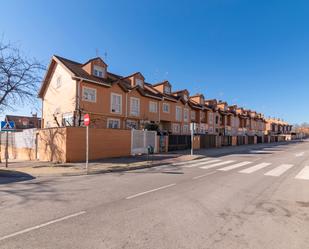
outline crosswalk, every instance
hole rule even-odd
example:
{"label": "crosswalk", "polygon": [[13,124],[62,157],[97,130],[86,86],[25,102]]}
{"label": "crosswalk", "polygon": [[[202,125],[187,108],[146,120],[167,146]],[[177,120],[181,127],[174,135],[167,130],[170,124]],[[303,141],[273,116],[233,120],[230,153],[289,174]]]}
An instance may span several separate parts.
{"label": "crosswalk", "polygon": [[[245,174],[251,174],[256,172],[263,171],[263,175],[271,177],[279,177],[283,175],[290,170],[295,167],[295,165],[286,163],[278,164],[273,163],[269,162],[258,162],[260,163],[249,161],[245,161],[227,160],[216,158],[203,158],[201,159],[194,160],[187,162],[183,162],[172,164],[175,165],[180,166],[184,168],[192,168],[196,167],[203,170],[212,169],[216,169],[216,170],[225,172],[233,170],[237,170],[238,173]],[[309,165],[304,167],[295,175],[295,179],[305,180],[309,180]]]}
{"label": "crosswalk", "polygon": [[281,165],[280,165],[273,169],[265,173],[264,175],[273,176],[279,176],[281,175],[294,166],[295,165],[289,164],[283,164]]}
{"label": "crosswalk", "polygon": [[256,165],[240,171],[238,172],[243,173],[249,174],[255,172],[268,166],[272,164],[270,163],[261,163]]}

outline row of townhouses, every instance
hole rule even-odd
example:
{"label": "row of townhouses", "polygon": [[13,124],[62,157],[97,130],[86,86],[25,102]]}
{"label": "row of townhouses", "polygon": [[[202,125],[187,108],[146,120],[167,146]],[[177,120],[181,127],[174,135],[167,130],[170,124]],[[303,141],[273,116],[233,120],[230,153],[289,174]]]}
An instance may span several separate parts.
{"label": "row of townhouses", "polygon": [[162,134],[190,134],[190,123],[195,123],[195,134],[206,134],[220,137],[220,143],[224,145],[248,143],[248,139],[254,139],[258,142],[263,142],[267,139],[276,141],[280,140],[278,137],[290,134],[292,126],[287,123],[277,119],[265,119],[263,114],[234,105],[229,105],[225,102],[214,99],[208,99],[201,93],[191,95],[187,89],[174,91],[172,85],[167,81],[151,84],[146,81],[144,76],[139,72],[126,76],[121,76],[108,71],[108,66],[99,56],[84,63],[80,63],[57,56],[53,56],[39,92],[39,96],[42,100],[42,128],[68,126],[83,126],[83,117],[85,113],[90,114],[92,127],[99,128],[122,129],[146,129],[153,126]]}

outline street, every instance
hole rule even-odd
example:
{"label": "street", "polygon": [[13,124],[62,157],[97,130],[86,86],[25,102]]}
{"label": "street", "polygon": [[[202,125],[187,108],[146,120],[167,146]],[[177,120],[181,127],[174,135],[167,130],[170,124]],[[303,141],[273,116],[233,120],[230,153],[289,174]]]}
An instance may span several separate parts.
{"label": "street", "polygon": [[67,177],[43,177],[27,181],[0,185],[0,249],[20,248],[24,249],[87,248],[127,248],[156,249],[160,248],[217,249],[221,248],[252,249],[299,249],[308,248],[309,242],[309,140],[276,144],[262,144],[247,146],[237,152],[205,158],[183,163],[127,172],[96,175]]}

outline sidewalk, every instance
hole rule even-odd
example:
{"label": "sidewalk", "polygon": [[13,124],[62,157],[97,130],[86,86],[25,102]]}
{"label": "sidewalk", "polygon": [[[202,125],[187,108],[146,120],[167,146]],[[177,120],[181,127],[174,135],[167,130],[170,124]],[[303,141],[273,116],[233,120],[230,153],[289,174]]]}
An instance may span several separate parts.
{"label": "sidewalk", "polygon": [[56,164],[51,162],[29,161],[10,161],[8,168],[5,168],[4,163],[0,163],[0,178],[4,175],[8,176],[10,172],[14,174],[18,173],[22,173],[30,175],[34,177],[47,176],[69,176],[91,174],[114,172],[118,172],[152,167],[186,161],[193,160],[198,158],[201,156],[197,155],[167,154],[157,154],[149,156],[145,155],[119,158],[113,158],[90,162],[88,168],[88,173],[85,167],[85,162]]}
{"label": "sidewalk", "polygon": [[[6,178],[11,175],[15,176],[18,174],[23,174],[26,176],[38,177],[43,176],[69,176],[91,174],[126,171],[153,167],[180,162],[183,162],[193,160],[204,157],[218,157],[235,154],[250,154],[252,150],[257,150],[263,148],[271,147],[275,149],[277,146],[305,142],[305,141],[298,141],[282,142],[266,144],[260,144],[236,146],[196,150],[193,156],[190,155],[190,150],[172,152],[164,154],[155,154],[148,157],[147,155],[136,156],[116,158],[113,158],[89,162],[88,173],[85,167],[85,162],[57,164],[49,162],[31,161],[10,161],[7,170],[4,166],[4,162],[0,164],[0,184],[1,182],[1,178]],[[268,153],[267,151],[262,153]]]}

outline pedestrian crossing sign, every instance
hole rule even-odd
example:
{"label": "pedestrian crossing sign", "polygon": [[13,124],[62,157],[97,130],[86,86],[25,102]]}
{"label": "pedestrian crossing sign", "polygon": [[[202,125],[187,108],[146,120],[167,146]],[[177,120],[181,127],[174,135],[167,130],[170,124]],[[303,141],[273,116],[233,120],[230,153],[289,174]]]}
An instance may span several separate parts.
{"label": "pedestrian crossing sign", "polygon": [[1,131],[14,131],[15,129],[15,122],[13,121],[1,121]]}

